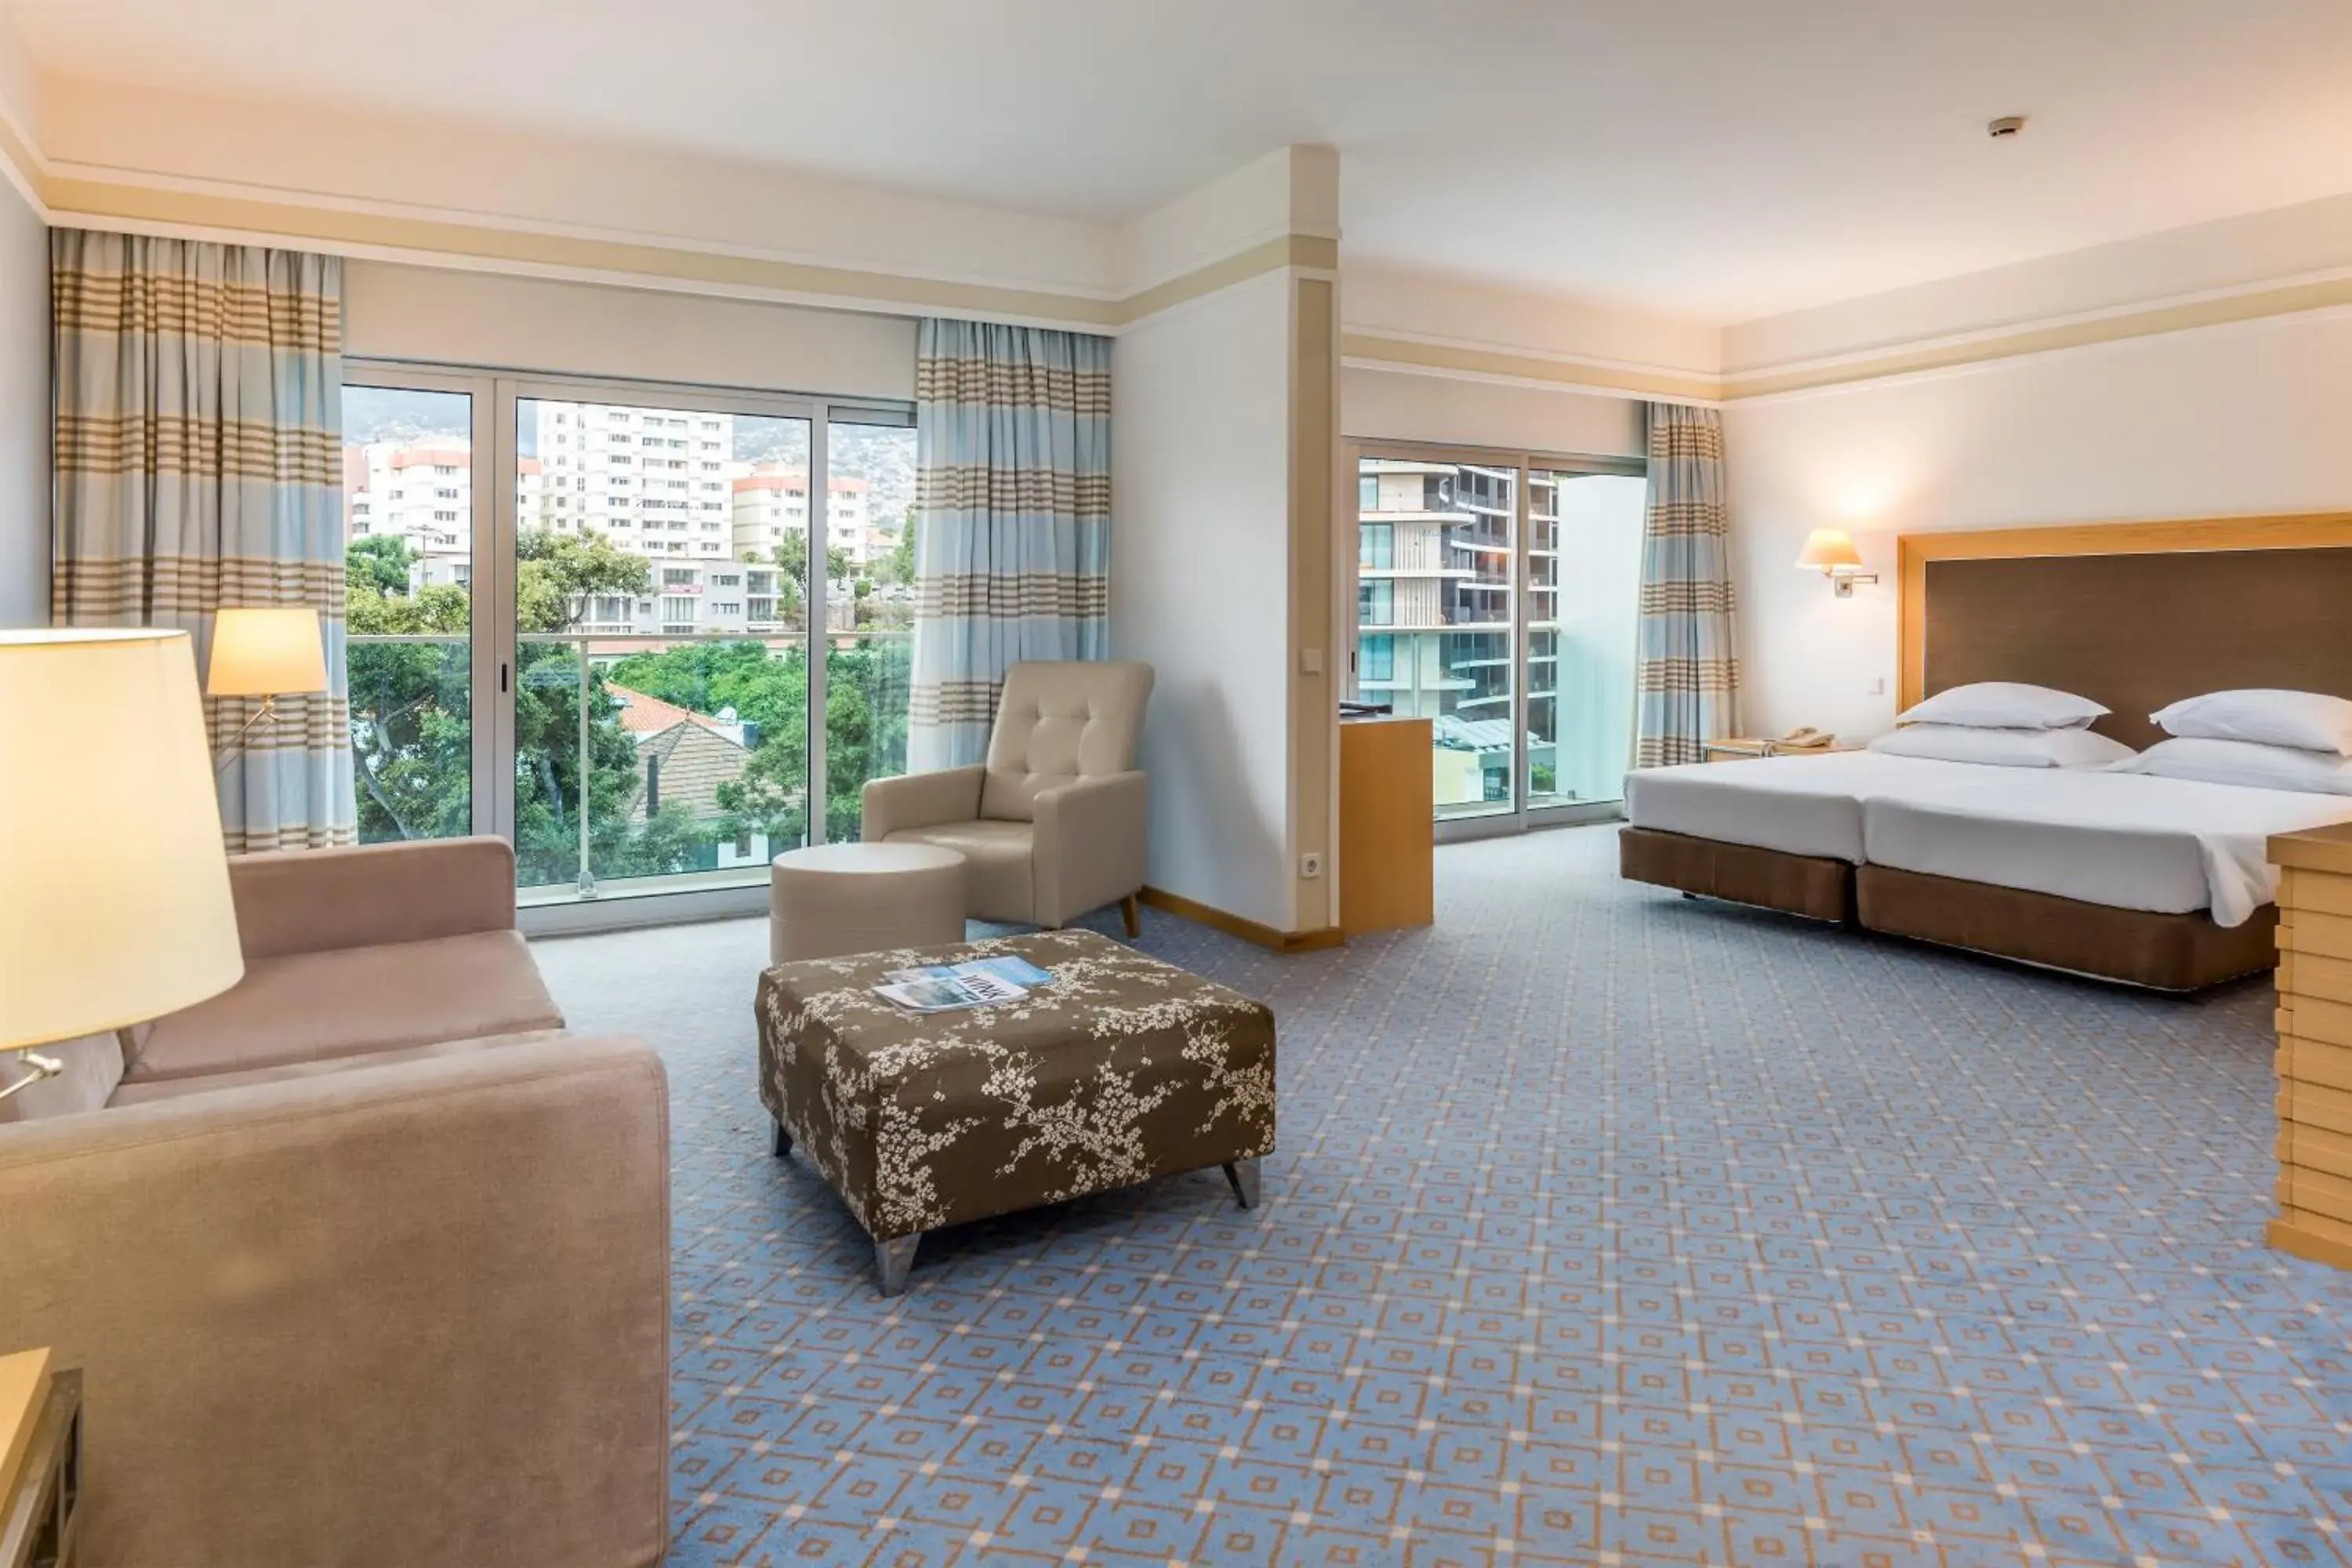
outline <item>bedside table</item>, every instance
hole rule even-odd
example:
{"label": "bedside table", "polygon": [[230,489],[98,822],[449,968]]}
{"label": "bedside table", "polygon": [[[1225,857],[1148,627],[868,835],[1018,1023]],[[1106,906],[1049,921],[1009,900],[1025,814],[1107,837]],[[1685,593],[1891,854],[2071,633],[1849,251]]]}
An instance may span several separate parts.
{"label": "bedside table", "polygon": [[0,1568],[73,1568],[80,1485],[80,1374],[74,1371],[52,1372],[47,1349],[0,1357]]}

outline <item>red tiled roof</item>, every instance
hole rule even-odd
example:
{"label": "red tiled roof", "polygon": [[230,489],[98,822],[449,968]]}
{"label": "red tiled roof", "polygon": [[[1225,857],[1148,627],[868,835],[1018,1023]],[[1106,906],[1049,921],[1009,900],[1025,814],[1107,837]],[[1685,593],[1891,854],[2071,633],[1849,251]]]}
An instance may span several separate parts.
{"label": "red tiled roof", "polygon": [[646,736],[666,732],[682,723],[692,722],[723,734],[718,720],[632,689],[608,683],[606,690],[621,705],[618,719],[624,731],[634,735]]}
{"label": "red tiled roof", "polygon": [[[763,462],[754,465],[751,474],[734,479],[733,488],[736,492],[786,489],[805,491],[809,481],[805,470],[783,468],[772,463]],[[871,488],[865,479],[844,476],[828,479],[828,493],[844,495],[863,493]]]}
{"label": "red tiled roof", "polygon": [[443,447],[418,446],[396,452],[390,458],[390,466],[396,468],[423,465],[446,465],[467,468],[470,464],[470,450],[465,447]]}

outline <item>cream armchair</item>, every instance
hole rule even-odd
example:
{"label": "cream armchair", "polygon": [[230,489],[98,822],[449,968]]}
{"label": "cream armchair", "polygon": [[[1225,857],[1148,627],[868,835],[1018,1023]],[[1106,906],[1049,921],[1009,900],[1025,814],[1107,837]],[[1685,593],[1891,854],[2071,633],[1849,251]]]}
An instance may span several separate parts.
{"label": "cream armchair", "polygon": [[1008,670],[984,764],[869,782],[862,795],[862,837],[866,841],[925,843],[958,850],[966,859],[966,915],[971,919],[1055,927],[1114,901],[1121,904],[1129,936],[1139,934],[1138,898],[1146,878],[1148,777],[1132,765],[1154,672],[1141,662],[1074,661],[1017,663]]}

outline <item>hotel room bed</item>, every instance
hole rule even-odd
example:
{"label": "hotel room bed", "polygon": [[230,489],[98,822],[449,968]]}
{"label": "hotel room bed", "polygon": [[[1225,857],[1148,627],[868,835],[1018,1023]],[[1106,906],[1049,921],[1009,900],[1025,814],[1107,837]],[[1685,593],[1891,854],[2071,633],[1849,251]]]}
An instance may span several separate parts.
{"label": "hotel room bed", "polygon": [[[2276,962],[2268,837],[2352,818],[2352,795],[2194,782],[2193,767],[2110,773],[2074,764],[2092,760],[2053,748],[2046,757],[2065,766],[2015,766],[1866,752],[1643,770],[1628,777],[1620,866],[1628,879],[2160,988],[2192,990]],[[2089,710],[2089,714],[1958,715],[1948,701],[1942,722],[2031,732],[2072,726],[2137,753],[2168,741],[2158,712],[2205,693],[2352,694],[2352,513],[1906,534],[1896,541],[1898,709],[1917,724],[1919,706],[1989,683],[2018,683]],[[2239,737],[2291,748],[2309,742],[2252,733]]]}
{"label": "hotel room bed", "polygon": [[2168,990],[2189,990],[2269,967],[2274,958],[2274,877],[2264,854],[2270,835],[2352,820],[2352,798],[2086,770],[2005,768],[1858,752],[1653,770],[1630,776],[1620,868],[1629,879]]}
{"label": "hotel room bed", "polygon": [[2269,836],[2352,819],[2352,797],[2227,785],[2130,773],[2044,770],[1873,802],[1865,806],[1865,862],[1855,872],[1856,919],[1865,928],[2168,990],[2190,990],[2270,968],[2275,960],[2276,878],[2265,857]]}
{"label": "hotel room bed", "polygon": [[1983,765],[1853,752],[1670,766],[1638,771],[1626,776],[1626,828],[1621,835],[1621,870],[1626,878],[1826,921],[1850,922],[1856,917],[1853,868],[1864,858],[1864,804],[1888,792],[1917,792],[1969,783],[1993,770]]}
{"label": "hotel room bed", "polygon": [[2131,773],[2060,770],[1990,770],[2009,775],[1872,800],[1864,811],[1864,862],[1876,866],[2031,891],[2116,908],[2162,913],[2206,913],[2221,927],[2241,926],[2276,897],[2276,875],[2265,858],[2270,836],[2352,820],[2352,796],[2262,789]]}

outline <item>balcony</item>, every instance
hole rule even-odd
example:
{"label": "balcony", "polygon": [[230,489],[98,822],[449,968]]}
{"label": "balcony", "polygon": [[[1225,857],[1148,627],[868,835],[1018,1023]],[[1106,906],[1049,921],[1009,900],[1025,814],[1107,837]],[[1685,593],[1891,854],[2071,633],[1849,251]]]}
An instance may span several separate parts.
{"label": "balcony", "polygon": [[[811,840],[809,688],[805,636],[797,626],[776,626],[774,637],[604,635],[594,630],[521,635],[517,647],[513,735],[514,838],[522,901],[531,905],[762,881],[772,856]],[[353,754],[363,843],[458,836],[474,831],[472,667],[466,636],[352,636],[348,641]],[[825,647],[824,836],[835,842],[856,839],[864,783],[904,772],[911,634],[898,630],[829,631]]]}

